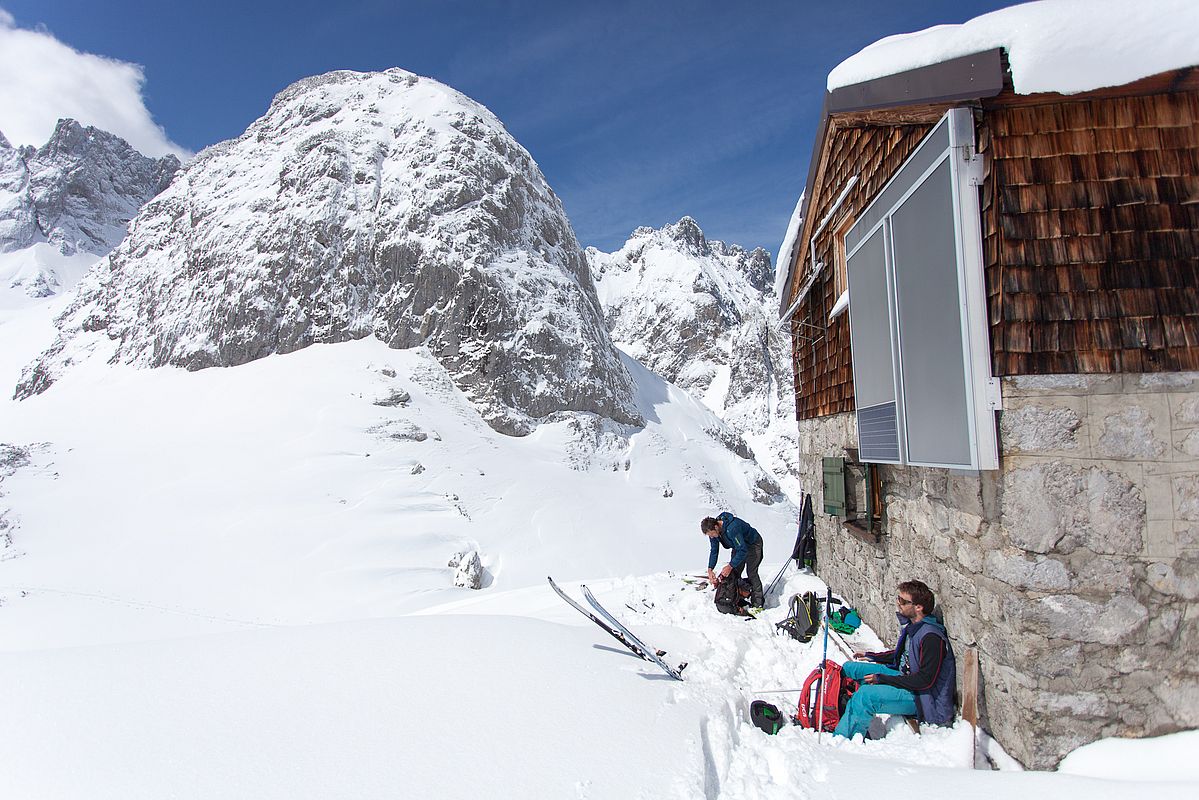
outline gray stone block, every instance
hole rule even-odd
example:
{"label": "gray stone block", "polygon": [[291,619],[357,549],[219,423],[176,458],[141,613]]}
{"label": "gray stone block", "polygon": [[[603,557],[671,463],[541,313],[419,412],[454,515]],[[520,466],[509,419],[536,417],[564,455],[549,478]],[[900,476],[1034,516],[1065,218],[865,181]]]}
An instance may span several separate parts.
{"label": "gray stone block", "polygon": [[1041,556],[1030,559],[1022,555],[1012,555],[996,552],[986,553],[985,562],[986,574],[1011,586],[1045,592],[1063,591],[1070,589],[1071,583],[1066,566],[1062,562]]}
{"label": "gray stone block", "polygon": [[1108,556],[1095,554],[1088,550],[1079,549],[1067,558],[1068,570],[1072,577],[1071,586],[1075,593],[1088,596],[1101,596],[1105,598],[1118,593],[1132,591],[1136,564],[1123,556]]}
{"label": "gray stone block", "polygon": [[1162,372],[1158,373],[1129,374],[1124,376],[1125,380],[1125,388],[1130,391],[1144,391],[1155,392],[1189,390],[1199,389],[1199,372]]}
{"label": "gray stone block", "polygon": [[1199,526],[1181,524],[1174,528],[1175,539],[1179,548],[1186,550],[1194,550],[1199,549]]}
{"label": "gray stone block", "polygon": [[1176,519],[1191,521],[1199,521],[1199,475],[1181,475],[1173,477],[1171,484],[1173,494]]}
{"label": "gray stone block", "polygon": [[1174,405],[1174,417],[1175,424],[1183,426],[1192,426],[1199,425],[1199,397],[1187,397],[1178,401]]}
{"label": "gray stone block", "polygon": [[1023,396],[1115,394],[1123,391],[1123,384],[1119,375],[1067,374],[1069,375],[1027,375],[1006,377],[1003,381],[1003,393],[1005,401],[1008,396]]}
{"label": "gray stone block", "polygon": [[1178,598],[1189,601],[1199,600],[1199,573],[1194,562],[1179,562],[1178,573],[1170,564],[1162,562],[1155,562],[1148,566],[1146,579],[1148,584],[1156,591],[1172,598]]}
{"label": "gray stone block", "polygon": [[1149,610],[1132,597],[1118,595],[1104,604],[1094,603],[1072,595],[1053,595],[1032,601],[1015,598],[1009,600],[1008,613],[1014,618],[1020,619],[1025,625],[1049,631],[1056,637],[1084,643],[1091,642],[1107,645],[1113,645],[1134,642],[1141,638],[1149,616]]}
{"label": "gray stone block", "polygon": [[984,555],[983,549],[973,542],[968,540],[960,540],[957,547],[956,552],[958,562],[967,573],[978,573],[982,571]]}
{"label": "gray stone block", "polygon": [[1199,456],[1199,428],[1187,431],[1175,431],[1176,438],[1175,451],[1182,455],[1193,458]]}
{"label": "gray stone block", "polygon": [[1172,607],[1158,607],[1151,620],[1147,634],[1147,642],[1152,645],[1172,645],[1180,630],[1183,614],[1180,609]]}
{"label": "gray stone block", "polygon": [[1097,454],[1107,458],[1118,459],[1157,460],[1169,453],[1166,432],[1168,428],[1157,420],[1152,410],[1140,405],[1133,405],[1120,408],[1102,416],[1098,424],[1099,431],[1095,449]]}
{"label": "gray stone block", "polygon": [[1039,695],[1039,705],[1047,714],[1054,715],[1066,714],[1075,717],[1079,716],[1104,717],[1109,714],[1112,706],[1108,699],[1099,693],[1091,692],[1080,692],[1069,694],[1060,694],[1042,691]]}
{"label": "gray stone block", "polygon": [[1004,477],[1003,514],[1002,521],[1012,544],[1034,553],[1069,552],[1081,544],[1098,553],[1140,553],[1143,543],[1145,520],[1145,503],[1138,488],[1121,474],[1099,467],[1081,468],[1072,464],[1055,461],[1035,463],[1027,467],[1012,469]]}
{"label": "gray stone block", "polygon": [[1199,728],[1199,680],[1188,678],[1170,676],[1152,689],[1169,718],[1171,724],[1163,725],[1162,733],[1183,728]]}
{"label": "gray stone block", "polygon": [[1077,451],[1081,448],[1077,431],[1084,424],[1077,410],[1065,406],[1035,404],[1004,410],[1000,418],[1000,433],[1001,449],[1003,453],[1052,453],[1062,451]]}

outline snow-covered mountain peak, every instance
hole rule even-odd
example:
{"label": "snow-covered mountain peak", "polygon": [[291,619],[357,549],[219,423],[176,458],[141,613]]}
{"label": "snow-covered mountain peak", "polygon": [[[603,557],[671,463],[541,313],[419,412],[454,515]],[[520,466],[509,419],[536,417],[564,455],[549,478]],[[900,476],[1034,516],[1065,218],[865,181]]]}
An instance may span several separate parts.
{"label": "snow-covered mountain peak", "polygon": [[774,472],[781,486],[798,498],[798,487],[789,467],[797,451],[788,340],[774,325],[773,270],[769,254],[760,247],[752,251],[706,238],[694,219],[686,217],[661,229],[637,228],[621,249],[609,255],[589,247],[588,254],[612,337],[624,350],[658,374],[685,389],[711,409],[749,443],[761,464]]}
{"label": "snow-covered mountain peak", "polygon": [[64,257],[79,253],[106,254],[125,236],[127,224],[145,202],[166,187],[181,164],[173,155],[153,160],[139,153],[121,138],[93,127],[85,127],[71,119],[60,119],[47,143],[39,148],[28,147],[14,148],[0,136],[0,252],[16,251],[41,242],[48,243]]}
{"label": "snow-covered mountain peak", "polygon": [[738,245],[707,239],[696,221],[688,215],[676,222],[657,229],[642,226],[636,229],[622,248],[610,255],[588,247],[588,253],[606,312],[611,322],[613,305],[622,303],[632,293],[653,292],[660,297],[683,291],[688,300],[711,306],[710,311],[728,324],[737,323],[746,309],[755,309],[772,289],[773,270],[769,253],[759,247],[750,252]]}
{"label": "snow-covered mountain peak", "polygon": [[703,232],[696,221],[689,216],[684,216],[676,223],[664,226],[661,230],[663,234],[689,252],[696,255],[706,255],[709,251],[708,244]]}
{"label": "snow-covered mountain peak", "polygon": [[560,411],[592,412],[623,423],[639,423],[631,381],[608,337],[585,256],[559,202],[531,157],[487,109],[437,81],[396,69],[378,73],[335,72],[301,80],[282,91],[241,137],[203,150],[132,223],[130,235],[86,280],[74,305],[59,319],[60,339],[23,377],[18,396],[44,391],[65,367],[93,349],[116,361],[143,366],[177,365],[190,369],[241,364],[272,353],[373,335],[395,348],[427,346],[497,431],[526,434],[538,420]]}

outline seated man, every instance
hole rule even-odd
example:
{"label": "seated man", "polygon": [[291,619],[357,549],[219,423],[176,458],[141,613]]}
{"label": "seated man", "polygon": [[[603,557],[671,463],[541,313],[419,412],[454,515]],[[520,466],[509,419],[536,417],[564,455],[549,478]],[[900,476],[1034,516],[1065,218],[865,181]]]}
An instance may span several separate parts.
{"label": "seated man", "polygon": [[875,714],[895,714],[916,717],[919,721],[939,725],[953,724],[955,716],[956,669],[954,656],[944,626],[932,613],[936,602],[933,593],[924,582],[912,580],[898,586],[897,616],[902,627],[895,650],[876,653],[855,652],[855,661],[847,662],[842,667],[844,675],[862,684],[850,700],[834,732],[849,739],[858,733],[865,734]]}

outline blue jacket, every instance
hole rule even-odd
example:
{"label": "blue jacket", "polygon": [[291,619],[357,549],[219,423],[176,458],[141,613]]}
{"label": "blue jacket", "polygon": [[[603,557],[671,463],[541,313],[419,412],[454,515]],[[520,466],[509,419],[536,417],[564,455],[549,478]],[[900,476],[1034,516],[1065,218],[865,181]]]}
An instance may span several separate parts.
{"label": "blue jacket", "polygon": [[886,665],[900,672],[898,676],[879,676],[878,682],[912,691],[915,699],[919,721],[939,725],[951,725],[955,718],[956,663],[946,630],[938,618],[928,614],[919,622],[913,622],[906,617],[897,613],[901,626],[900,636],[895,650],[871,655],[872,660]]}
{"label": "blue jacket", "polygon": [[761,541],[761,536],[751,525],[727,512],[723,512],[717,518],[722,524],[722,530],[719,536],[710,540],[710,555],[708,569],[714,569],[718,560],[720,546],[733,550],[733,554],[730,563],[734,570],[738,569],[747,559],[749,547]]}

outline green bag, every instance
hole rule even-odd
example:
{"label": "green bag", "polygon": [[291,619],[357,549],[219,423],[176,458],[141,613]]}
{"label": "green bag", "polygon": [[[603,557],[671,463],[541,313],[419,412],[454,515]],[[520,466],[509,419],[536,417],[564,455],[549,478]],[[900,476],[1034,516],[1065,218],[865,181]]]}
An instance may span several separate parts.
{"label": "green bag", "polygon": [[829,625],[831,629],[846,635],[854,633],[860,626],[862,621],[855,609],[843,606],[831,613]]}

